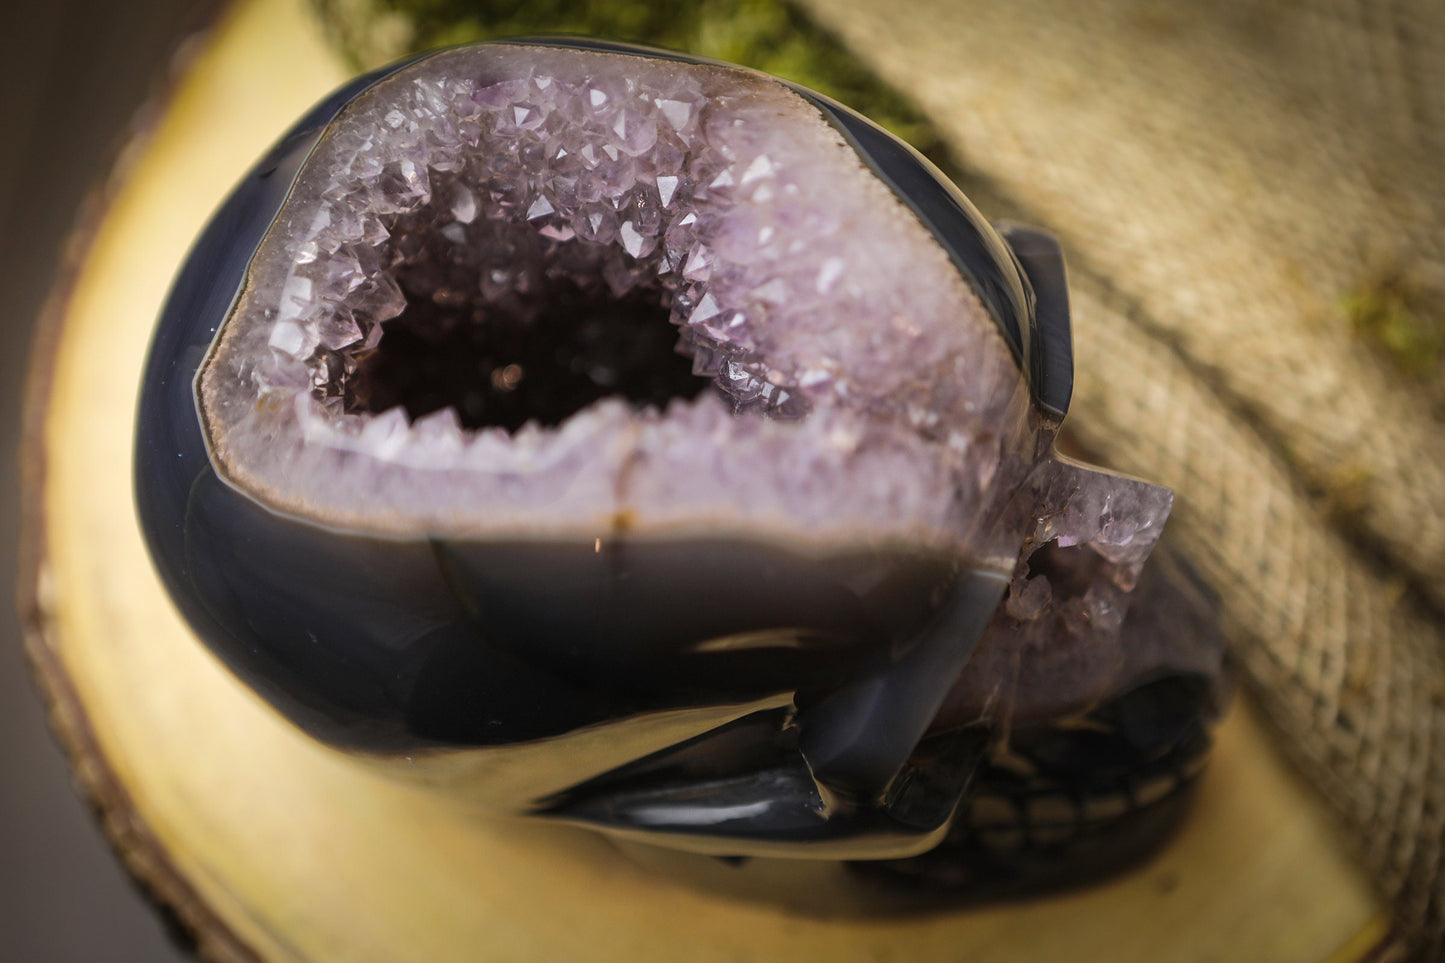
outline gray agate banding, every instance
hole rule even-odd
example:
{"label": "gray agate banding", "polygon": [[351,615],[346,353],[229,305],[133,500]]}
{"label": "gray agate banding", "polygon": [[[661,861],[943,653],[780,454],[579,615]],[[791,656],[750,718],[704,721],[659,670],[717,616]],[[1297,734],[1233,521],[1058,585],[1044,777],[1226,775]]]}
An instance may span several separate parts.
{"label": "gray agate banding", "polygon": [[[1062,260],[1052,238],[1022,227],[999,234],[919,156],[843,107],[755,72],[616,45],[552,40],[482,45],[435,53],[358,81],[319,107],[236,189],[183,268],[156,335],[142,393],[136,461],[140,517],[163,580],[200,636],[237,674],[309,733],[374,758],[444,759],[445,780],[487,808],[543,814],[702,853],[898,859],[941,846],[961,866],[994,824],[971,830],[967,800],[1007,792],[1075,799],[1075,829],[1153,779],[1174,794],[1201,758],[1222,697],[1219,642],[1189,576],[1147,564],[1173,500],[1168,490],[1066,461],[1052,449],[1073,381]],[[1067,745],[1078,727],[1113,736]]]}

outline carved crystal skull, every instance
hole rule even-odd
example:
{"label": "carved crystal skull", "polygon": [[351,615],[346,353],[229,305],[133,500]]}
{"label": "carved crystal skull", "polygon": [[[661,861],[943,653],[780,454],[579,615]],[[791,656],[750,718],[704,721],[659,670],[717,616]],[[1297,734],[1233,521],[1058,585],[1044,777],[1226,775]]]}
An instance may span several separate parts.
{"label": "carved crystal skull", "polygon": [[530,813],[704,853],[902,860],[931,850],[930,875],[971,882],[1018,869],[1010,853],[1061,854],[1180,794],[1201,762],[1222,698],[1220,646],[1198,587],[1172,562],[1147,565],[1173,500],[1168,490],[1065,460],[1053,448],[1073,383],[1068,310],[1059,246],[1038,230],[990,227],[962,195],[901,142],[828,99],[748,70],[598,42],[522,41],[444,50],[360,79],[317,108],[243,182],[196,245],[165,310],[148,363],[136,448],[139,510],[159,572],[201,640],[281,712],[318,739],[409,771],[488,810]]}

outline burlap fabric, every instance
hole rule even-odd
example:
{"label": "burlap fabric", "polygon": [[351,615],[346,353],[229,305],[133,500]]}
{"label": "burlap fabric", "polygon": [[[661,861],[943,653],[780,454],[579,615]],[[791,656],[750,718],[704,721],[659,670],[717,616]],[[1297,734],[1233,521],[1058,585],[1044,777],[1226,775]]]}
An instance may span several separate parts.
{"label": "burlap fabric", "polygon": [[[1070,421],[1082,442],[1109,464],[1174,486],[1180,497],[1170,532],[1217,588],[1244,673],[1299,765],[1332,803],[1398,915],[1399,955],[1445,958],[1445,442],[1438,363],[1426,353],[1442,319],[1445,231],[1445,7],[1439,0],[1335,0],[1171,2],[1167,0],[919,0],[903,5],[864,0],[812,0],[811,9],[885,79],[917,98],[978,182],[964,185],[986,210],[1044,225],[1060,236],[1072,265],[1078,386]],[[1376,350],[1358,324],[1386,302],[1419,337],[1403,356]]]}

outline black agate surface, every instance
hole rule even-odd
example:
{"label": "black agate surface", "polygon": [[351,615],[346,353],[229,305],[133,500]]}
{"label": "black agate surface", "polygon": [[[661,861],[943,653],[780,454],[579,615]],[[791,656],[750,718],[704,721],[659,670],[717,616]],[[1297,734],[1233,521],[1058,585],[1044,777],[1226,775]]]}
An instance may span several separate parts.
{"label": "black agate surface", "polygon": [[1067,297],[1059,246],[1038,230],[993,227],[921,157],[843,106],[753,71],[612,44],[544,39],[435,52],[355,81],[304,117],[236,189],[198,241],[162,315],[143,382],[136,457],[140,518],[162,579],[203,643],[289,720],[324,742],[415,772],[480,808],[587,825],[620,837],[713,855],[844,859],[937,888],[994,893],[1063,881],[1137,857],[1176,821],[1225,699],[1221,646],[1204,592],[1178,562],[1155,549],[1173,499],[1169,490],[1074,463],[1053,450],[1073,381]]}

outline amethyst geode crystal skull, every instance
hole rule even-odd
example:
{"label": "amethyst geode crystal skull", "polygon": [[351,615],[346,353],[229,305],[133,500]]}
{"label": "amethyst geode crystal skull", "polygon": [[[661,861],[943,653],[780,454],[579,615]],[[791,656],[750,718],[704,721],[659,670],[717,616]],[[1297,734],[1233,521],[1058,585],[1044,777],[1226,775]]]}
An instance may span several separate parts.
{"label": "amethyst geode crystal skull", "polygon": [[1080,466],[1053,453],[1072,378],[1063,262],[1048,236],[1022,228],[998,233],[918,155],[844,107],[755,72],[638,49],[576,41],[518,41],[437,52],[358,80],[315,109],[243,181],[196,244],[160,321],[142,392],[137,459],[139,513],[161,575],[197,634],[238,675],[308,733],[376,759],[446,760],[444,783],[488,809],[539,814],[696,852],[883,860],[942,882],[1035,881],[1134,851],[1176,812],[1222,704],[1221,649],[1201,593],[1177,565],[1151,555],[1173,498],[1166,489]]}

